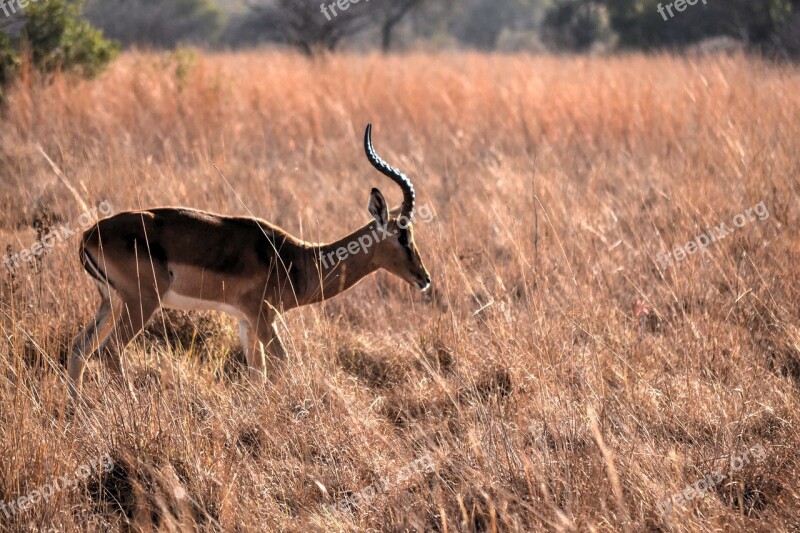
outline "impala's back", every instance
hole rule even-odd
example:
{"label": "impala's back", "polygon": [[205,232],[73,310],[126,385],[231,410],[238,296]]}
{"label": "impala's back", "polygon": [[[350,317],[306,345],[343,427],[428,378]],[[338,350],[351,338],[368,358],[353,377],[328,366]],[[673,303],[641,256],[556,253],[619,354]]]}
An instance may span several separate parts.
{"label": "impala's back", "polygon": [[100,282],[107,283],[126,298],[160,298],[164,306],[182,309],[208,309],[209,305],[199,302],[216,303],[225,306],[231,303],[252,300],[255,306],[266,296],[273,298],[292,293],[300,281],[297,267],[302,247],[298,241],[268,222],[249,218],[219,216],[190,209],[158,208],[144,211],[124,212],[102,221],[84,234],[81,256],[87,271]]}

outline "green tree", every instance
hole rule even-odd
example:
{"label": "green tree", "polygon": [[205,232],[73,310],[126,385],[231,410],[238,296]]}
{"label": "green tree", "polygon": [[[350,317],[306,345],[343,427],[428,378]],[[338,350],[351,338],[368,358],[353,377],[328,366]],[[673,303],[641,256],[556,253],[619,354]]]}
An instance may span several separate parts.
{"label": "green tree", "polygon": [[331,9],[328,2],[322,3],[318,0],[257,0],[249,5],[251,13],[236,25],[235,32],[247,36],[246,42],[277,42],[296,47],[308,56],[320,51],[335,51],[345,39],[362,31],[373,24],[371,6],[365,1],[352,2],[348,0],[342,4],[346,9],[337,8],[336,2]]}
{"label": "green tree", "polygon": [[9,82],[18,65],[18,58],[12,47],[10,38],[0,30],[0,101],[2,101],[2,87]]}
{"label": "green tree", "polygon": [[612,28],[618,33],[621,46],[647,48],[684,45],[709,37],[726,35],[740,39],[753,46],[769,42],[777,31],[790,21],[793,6],[789,0],[727,0],[723,2],[710,0],[706,3],[699,1],[694,5],[686,5],[684,10],[679,12],[672,6],[673,17],[666,8],[674,0],[605,0],[611,19]]}
{"label": "green tree", "polygon": [[588,2],[581,0],[560,0],[547,11],[543,23],[543,35],[546,42],[558,49],[574,51],[587,51],[596,43],[606,43],[612,40],[613,32],[610,27],[608,12],[605,6],[597,2]]}
{"label": "green tree", "polygon": [[56,69],[75,72],[85,76],[93,76],[102,70],[118,53],[118,47],[103,37],[102,33],[81,17],[81,3],[64,0],[49,0],[45,2],[28,4],[23,11],[17,11],[15,18],[22,26],[13,36],[5,31],[0,31],[0,86],[8,84],[14,77],[24,56],[28,57],[33,67],[38,71],[50,72]]}
{"label": "green tree", "polygon": [[105,39],[102,32],[91,26],[89,22],[81,17],[81,3],[64,0],[48,0],[42,3],[30,3],[25,12],[27,18],[22,34],[21,40],[30,52],[33,63],[40,71],[51,71],[58,68],[79,73],[86,76],[92,76],[100,72],[118,53],[117,45]]}

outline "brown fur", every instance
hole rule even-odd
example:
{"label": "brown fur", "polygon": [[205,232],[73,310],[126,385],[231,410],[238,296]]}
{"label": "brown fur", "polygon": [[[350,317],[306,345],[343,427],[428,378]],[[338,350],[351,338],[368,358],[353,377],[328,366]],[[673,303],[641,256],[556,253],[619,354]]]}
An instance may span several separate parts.
{"label": "brown fur", "polygon": [[[400,237],[403,233],[396,216],[389,214],[381,191],[373,188],[369,207],[375,220],[336,242],[325,245],[304,242],[264,220],[224,216],[191,209],[168,207],[121,213],[101,221],[84,233],[80,248],[83,264],[97,282],[102,298],[96,318],[75,338],[69,369],[71,395],[78,395],[87,356],[96,349],[102,350],[106,362],[115,375],[124,380],[123,349],[143,328],[160,307],[172,307],[169,301],[177,296],[203,301],[191,303],[190,309],[223,309],[239,318],[241,339],[253,380],[262,381],[265,373],[264,347],[279,365],[287,356],[277,331],[276,320],[282,311],[330,298],[350,288],[370,273],[383,268],[412,284],[428,286],[430,279],[413,240],[413,228],[409,223],[402,245]],[[367,236],[383,235],[375,244],[328,264],[319,259]],[[378,223],[387,229],[376,234]]]}

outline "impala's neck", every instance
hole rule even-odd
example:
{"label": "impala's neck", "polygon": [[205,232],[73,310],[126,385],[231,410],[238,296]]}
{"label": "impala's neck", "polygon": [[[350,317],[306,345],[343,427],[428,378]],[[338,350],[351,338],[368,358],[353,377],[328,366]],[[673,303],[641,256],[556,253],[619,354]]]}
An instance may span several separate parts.
{"label": "impala's neck", "polygon": [[309,281],[300,305],[314,303],[331,298],[347,290],[368,275],[376,271],[378,267],[374,262],[375,251],[379,243],[387,235],[378,228],[378,223],[372,222],[339,240],[333,243],[320,245],[314,244],[307,248],[308,257],[306,261],[306,277]]}

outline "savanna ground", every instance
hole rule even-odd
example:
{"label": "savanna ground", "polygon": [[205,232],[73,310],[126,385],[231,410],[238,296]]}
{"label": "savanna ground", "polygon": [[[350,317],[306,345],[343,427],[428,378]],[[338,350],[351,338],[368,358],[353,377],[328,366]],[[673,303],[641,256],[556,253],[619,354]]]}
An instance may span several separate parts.
{"label": "savanna ground", "polygon": [[[115,466],[8,517],[0,513],[0,530],[54,530],[417,531],[797,531],[800,526],[800,322],[798,173],[800,169],[800,70],[742,57],[681,58],[637,55],[616,58],[487,56],[465,53],[381,57],[345,55],[310,60],[288,53],[263,51],[226,55],[128,53],[91,82],[58,77],[44,85],[29,77],[11,92],[0,122],[0,245],[18,253],[64,223],[75,228],[82,210],[36,146],[49,156],[89,206],[109,201],[115,210],[178,204],[225,213],[259,215],[310,241],[332,241],[366,222],[369,188],[377,186],[396,204],[401,192],[367,164],[360,145],[364,124],[373,122],[377,152],[414,178],[419,202],[434,209],[434,220],[416,225],[417,244],[433,277],[433,290],[425,295],[381,271],[330,302],[287,313],[283,335],[291,355],[285,377],[274,387],[255,387],[244,382],[235,321],[220,315],[165,313],[127,352],[136,400],[107,386],[102,363],[94,360],[86,372],[85,405],[67,417],[63,368],[71,338],[95,312],[99,296],[77,261],[77,235],[55,245],[52,252],[2,278],[0,293],[0,501],[11,502],[108,454]],[[673,249],[762,201],[770,214],[664,270],[655,255]],[[328,508],[384,477],[394,480],[426,454],[435,462],[434,472],[417,472],[358,507]],[[726,479],[665,515],[658,504],[719,469]],[[765,456],[732,470],[729,459],[760,445]]]}

